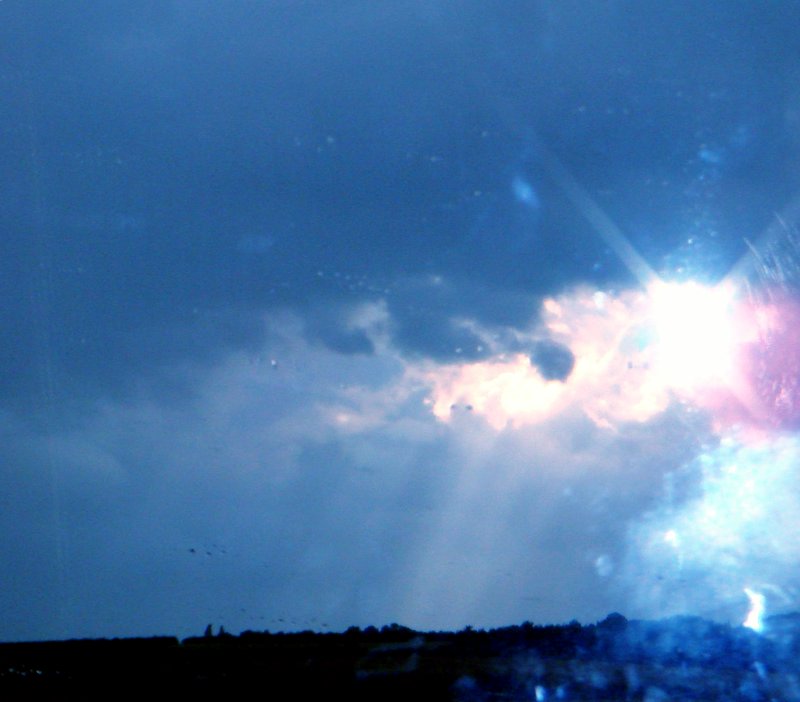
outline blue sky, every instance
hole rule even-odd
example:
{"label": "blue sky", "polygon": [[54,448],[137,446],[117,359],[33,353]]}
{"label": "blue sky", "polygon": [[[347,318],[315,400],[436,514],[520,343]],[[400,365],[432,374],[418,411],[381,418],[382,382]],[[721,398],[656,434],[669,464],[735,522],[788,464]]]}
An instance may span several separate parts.
{"label": "blue sky", "polygon": [[[391,622],[427,629],[600,619],[614,609],[636,617],[688,612],[736,622],[748,611],[744,587],[765,592],[770,611],[796,606],[790,539],[776,522],[757,518],[775,504],[783,525],[798,519],[795,429],[795,197],[800,185],[800,8],[792,2],[394,1],[0,3],[0,431],[0,640],[201,632],[209,621],[229,629],[338,629]],[[731,301],[692,322],[705,303],[691,296],[658,342],[652,279],[717,284],[736,266]],[[730,314],[737,320],[730,334],[710,324]],[[741,516],[743,484],[756,501]],[[622,240],[642,263],[619,254]]]}

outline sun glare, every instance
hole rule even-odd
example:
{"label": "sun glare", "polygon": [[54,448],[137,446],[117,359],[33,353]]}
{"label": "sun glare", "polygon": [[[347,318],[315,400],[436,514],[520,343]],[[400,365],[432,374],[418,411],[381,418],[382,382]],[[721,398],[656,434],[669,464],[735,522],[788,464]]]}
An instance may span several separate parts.
{"label": "sun glare", "polygon": [[430,366],[424,373],[425,383],[432,387],[431,398],[434,413],[441,421],[450,421],[462,405],[497,429],[540,422],[577,407],[598,426],[613,428],[624,422],[643,422],[665,410],[676,397],[708,410],[719,419],[749,417],[757,408],[745,361],[755,338],[748,312],[731,281],[712,286],[693,281],[679,283],[657,280],[642,290],[629,290],[613,294],[582,288],[543,301],[539,325],[530,331],[530,344],[545,338],[569,350],[576,362],[568,377],[554,381],[545,377],[527,354],[499,354],[486,360]]}
{"label": "sun glare", "polygon": [[733,376],[737,339],[734,309],[734,290],[732,285],[725,283],[715,286],[708,286],[693,281],[681,283],[659,281],[650,286],[649,295],[651,302],[655,354],[654,362],[669,386],[688,392],[705,386],[730,384]]}

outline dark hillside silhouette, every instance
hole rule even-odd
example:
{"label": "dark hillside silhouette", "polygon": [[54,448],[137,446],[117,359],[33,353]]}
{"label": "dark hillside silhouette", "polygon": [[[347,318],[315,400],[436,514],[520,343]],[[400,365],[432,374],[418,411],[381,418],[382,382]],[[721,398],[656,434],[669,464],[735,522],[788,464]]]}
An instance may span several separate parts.
{"label": "dark hillside silhouette", "polygon": [[616,612],[595,625],[539,626],[529,623],[486,631],[468,627],[459,632],[417,632],[397,624],[365,628],[351,627],[341,634],[306,631],[294,633],[246,631],[237,636],[207,627],[204,635],[181,640],[171,637],[0,644],[0,695],[5,699],[95,700],[113,698],[122,694],[160,698],[167,695],[196,700],[250,698],[255,690],[262,699],[408,700],[417,697],[465,702],[517,699],[532,700],[800,700],[797,654],[800,649],[800,615],[784,615],[768,620],[763,634],[690,616],[657,621],[630,621]]}

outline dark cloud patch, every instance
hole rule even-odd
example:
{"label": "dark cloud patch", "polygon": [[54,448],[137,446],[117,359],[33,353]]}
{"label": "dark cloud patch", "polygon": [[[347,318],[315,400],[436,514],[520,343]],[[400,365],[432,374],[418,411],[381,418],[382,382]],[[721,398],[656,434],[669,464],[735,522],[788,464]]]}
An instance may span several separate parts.
{"label": "dark cloud patch", "polygon": [[430,313],[418,310],[396,318],[394,325],[394,334],[393,339],[399,348],[413,355],[420,355],[429,357],[439,361],[451,361],[459,359],[472,360],[487,356],[489,351],[484,341],[470,330],[459,326],[444,314]]}
{"label": "dark cloud patch", "polygon": [[306,337],[311,340],[320,342],[330,349],[342,354],[355,354],[368,355],[373,354],[375,350],[373,342],[364,328],[358,326],[357,320],[353,319],[354,310],[344,305],[331,304],[325,307],[318,306],[308,310],[305,316],[306,328]]}
{"label": "dark cloud patch", "polygon": [[[798,187],[796,130],[790,135],[786,96],[799,93],[785,61],[797,43],[784,35],[797,9],[735,11],[680,3],[670,10],[646,1],[623,13],[615,4],[467,3],[456,9],[428,3],[262,4],[105,3],[101,9],[80,2],[61,9],[0,7],[5,104],[0,134],[3,238],[0,242],[0,323],[9,342],[0,346],[0,395],[7,401],[37,393],[50,366],[65,391],[92,394],[132,384],[131,375],[152,373],[181,357],[215,360],[227,350],[257,346],[262,331],[251,320],[287,307],[308,318],[308,335],[344,353],[369,353],[371,343],[364,333],[321,320],[318,308],[387,299],[396,341],[407,354],[477,358],[479,339],[462,321],[471,318],[492,329],[527,324],[538,299],[579,281],[608,287],[632,278],[543,166],[531,134],[537,132],[656,268],[724,270],[743,253],[742,236],[753,237]],[[434,273],[448,282],[448,294],[420,291],[414,282]],[[773,32],[785,39],[783,44],[765,40]]]}
{"label": "dark cloud patch", "polygon": [[374,346],[371,340],[363,330],[353,330],[339,329],[331,327],[324,327],[318,330],[320,337],[328,348],[343,354],[370,354],[374,352]]}
{"label": "dark cloud patch", "polygon": [[547,380],[566,381],[574,368],[575,358],[570,349],[563,345],[550,341],[540,341],[535,344],[530,356],[531,363],[536,366],[541,375]]}
{"label": "dark cloud patch", "polygon": [[512,289],[490,289],[477,275],[471,279],[449,278],[432,273],[398,283],[387,298],[393,343],[406,353],[430,357],[442,361],[451,361],[461,359],[472,360],[485,357],[497,349],[495,341],[500,338],[499,329],[506,326],[527,325],[536,314],[535,301],[528,295],[519,295]]}

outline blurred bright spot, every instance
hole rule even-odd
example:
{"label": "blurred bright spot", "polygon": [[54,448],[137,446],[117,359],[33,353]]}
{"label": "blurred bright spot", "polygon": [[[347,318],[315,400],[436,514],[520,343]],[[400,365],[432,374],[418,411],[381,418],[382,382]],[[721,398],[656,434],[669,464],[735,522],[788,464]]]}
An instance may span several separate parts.
{"label": "blurred bright spot", "polygon": [[679,540],[677,532],[673,528],[664,533],[664,541],[674,547],[678,547]]}
{"label": "blurred bright spot", "polygon": [[541,205],[538,196],[531,183],[520,176],[515,176],[512,181],[511,185],[513,194],[517,201],[531,208],[537,208]]}
{"label": "blurred bright spot", "polygon": [[610,557],[604,554],[597,557],[594,563],[597,574],[602,577],[607,577],[613,573],[613,564]]}
{"label": "blurred bright spot", "polygon": [[764,595],[749,588],[744,588],[744,591],[748,598],[750,603],[750,609],[744,622],[743,626],[757,632],[763,631],[763,617],[765,610],[765,599]]}

